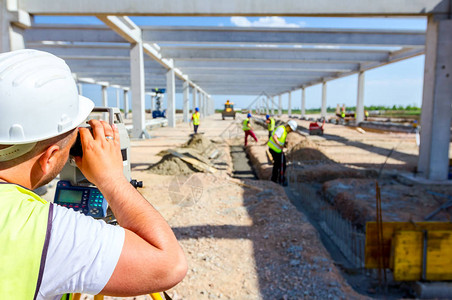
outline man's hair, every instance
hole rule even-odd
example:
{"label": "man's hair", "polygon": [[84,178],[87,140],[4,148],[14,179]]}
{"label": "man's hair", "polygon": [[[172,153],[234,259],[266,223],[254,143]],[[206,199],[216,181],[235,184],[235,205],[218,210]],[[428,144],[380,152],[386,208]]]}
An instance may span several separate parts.
{"label": "man's hair", "polygon": [[[43,152],[52,145],[58,145],[62,149],[66,147],[77,130],[74,129],[62,134],[45,140],[40,141],[36,143],[32,150],[19,157],[12,159],[12,160],[0,162],[0,170],[4,170],[18,165],[24,162],[29,160],[39,154]],[[0,149],[3,149],[14,145],[0,145]]]}

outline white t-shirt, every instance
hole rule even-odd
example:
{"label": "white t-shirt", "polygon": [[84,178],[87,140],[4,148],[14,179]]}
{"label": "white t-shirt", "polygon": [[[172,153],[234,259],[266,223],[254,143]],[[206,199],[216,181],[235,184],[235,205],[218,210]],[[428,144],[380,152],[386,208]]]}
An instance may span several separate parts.
{"label": "white t-shirt", "polygon": [[125,232],[122,227],[109,225],[104,222],[55,204],[51,204],[53,208],[53,219],[48,249],[42,281],[37,297],[38,300],[59,300],[62,294],[81,292],[96,295],[103,289],[113,273],[120,256],[124,242]]}
{"label": "white t-shirt", "polygon": [[284,132],[284,128],[280,127],[279,127],[275,130],[274,135],[275,135],[279,138],[277,139],[281,138]]}

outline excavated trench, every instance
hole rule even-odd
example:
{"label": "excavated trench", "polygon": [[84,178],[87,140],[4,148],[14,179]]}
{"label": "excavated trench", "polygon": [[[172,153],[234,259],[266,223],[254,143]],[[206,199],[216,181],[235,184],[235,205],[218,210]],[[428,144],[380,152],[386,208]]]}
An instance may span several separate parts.
{"label": "excavated trench", "polygon": [[252,166],[244,149],[242,145],[234,145],[230,147],[230,151],[233,164],[233,172],[232,174],[234,178],[241,179],[257,179],[256,175]]}

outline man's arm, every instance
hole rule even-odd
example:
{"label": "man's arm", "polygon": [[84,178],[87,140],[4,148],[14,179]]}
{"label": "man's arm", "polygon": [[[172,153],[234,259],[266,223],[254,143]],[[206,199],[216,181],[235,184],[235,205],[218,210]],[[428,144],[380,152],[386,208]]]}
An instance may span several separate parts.
{"label": "man's arm", "polygon": [[[185,257],[171,229],[164,219],[152,206],[127,180],[123,174],[123,167],[119,139],[119,132],[117,128],[113,130],[108,123],[91,120],[90,124],[93,130],[92,136],[88,129],[80,128],[80,133],[84,156],[75,160],[80,169],[87,179],[97,186],[108,202],[118,222],[125,230],[125,239],[120,258],[110,279],[100,294],[108,295],[125,296],[139,295],[168,289],[180,282],[186,274],[187,268]],[[115,140],[107,140],[104,136],[113,136]]]}

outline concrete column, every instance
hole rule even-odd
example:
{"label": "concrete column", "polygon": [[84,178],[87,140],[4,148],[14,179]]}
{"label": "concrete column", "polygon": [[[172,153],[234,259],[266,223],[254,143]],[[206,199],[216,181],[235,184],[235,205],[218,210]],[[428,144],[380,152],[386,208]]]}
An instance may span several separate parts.
{"label": "concrete column", "polygon": [[126,89],[124,89],[123,92],[124,109],[124,118],[127,119],[129,115],[129,107],[128,94],[128,90]]}
{"label": "concrete column", "polygon": [[151,97],[150,101],[151,107],[150,106],[151,112],[151,113],[155,110],[156,102],[155,97],[156,99],[155,93],[153,96],[151,93]]}
{"label": "concrete column", "polygon": [[9,1],[5,0],[0,2],[0,52],[6,52],[25,48],[25,43],[23,35],[25,29],[31,26],[31,19],[29,15],[23,11],[19,12],[17,7],[17,1]]}
{"label": "concrete column", "polygon": [[275,99],[274,95],[271,99],[271,115],[274,115],[274,105]]}
{"label": "concrete column", "polygon": [[105,107],[109,107],[108,103],[108,99],[107,86],[101,86],[102,100],[102,106]]}
{"label": "concrete column", "polygon": [[278,104],[278,116],[281,116],[282,114],[282,95],[279,95]]}
{"label": "concrete column", "polygon": [[269,114],[269,97],[267,97],[266,100],[266,114]]}
{"label": "concrete column", "polygon": [[190,118],[189,117],[189,85],[188,81],[184,81],[183,86],[183,122],[189,122]]}
{"label": "concrete column", "polygon": [[167,105],[166,116],[168,120],[168,127],[176,127],[175,96],[175,76],[174,69],[170,69],[167,73],[167,85],[166,89],[167,99]]}
{"label": "concrete column", "polygon": [[301,90],[301,116],[304,117],[305,117],[306,113],[305,111],[306,107],[306,90],[307,89],[303,88]]}
{"label": "concrete column", "polygon": [[120,106],[120,90],[118,87],[116,90],[116,107],[119,108]]}
{"label": "concrete column", "polygon": [[[101,86],[102,102],[102,106],[105,107],[109,107],[108,102],[108,97],[107,86]],[[107,113],[103,113],[102,115],[103,120],[108,120],[108,115]]]}
{"label": "concrete column", "polygon": [[79,95],[82,95],[83,93],[83,88],[81,83],[78,83],[77,86]]}
{"label": "concrete column", "polygon": [[360,71],[358,75],[358,90],[357,94],[356,115],[356,124],[358,125],[359,123],[364,121],[364,84],[365,76],[364,71]]}
{"label": "concrete column", "polygon": [[197,89],[193,87],[192,92],[192,113],[196,112],[195,111],[196,106],[197,108],[197,100],[196,102],[197,96]]}
{"label": "concrete column", "polygon": [[144,71],[143,48],[141,43],[131,45],[130,57],[131,67],[131,83],[133,123],[132,137],[136,138],[140,138],[146,135],[145,126],[145,88]]}
{"label": "concrete column", "polygon": [[431,180],[448,180],[449,158],[449,152],[451,117],[452,93],[452,34],[452,20],[441,19],[437,16],[429,16],[426,37],[426,47],[424,79],[421,121],[421,135],[418,167],[418,171],[423,176]]}
{"label": "concrete column", "polygon": [[327,110],[326,112],[327,95],[327,87],[326,82],[323,82],[322,85],[322,99],[321,112],[321,116],[322,118],[326,118]]}
{"label": "concrete column", "polygon": [[200,118],[203,118],[202,107],[202,92],[198,91],[197,95],[198,94],[197,104],[199,109],[200,114]]}
{"label": "concrete column", "polygon": [[291,91],[289,91],[288,96],[288,115],[291,116],[292,114],[292,108],[291,95]]}

